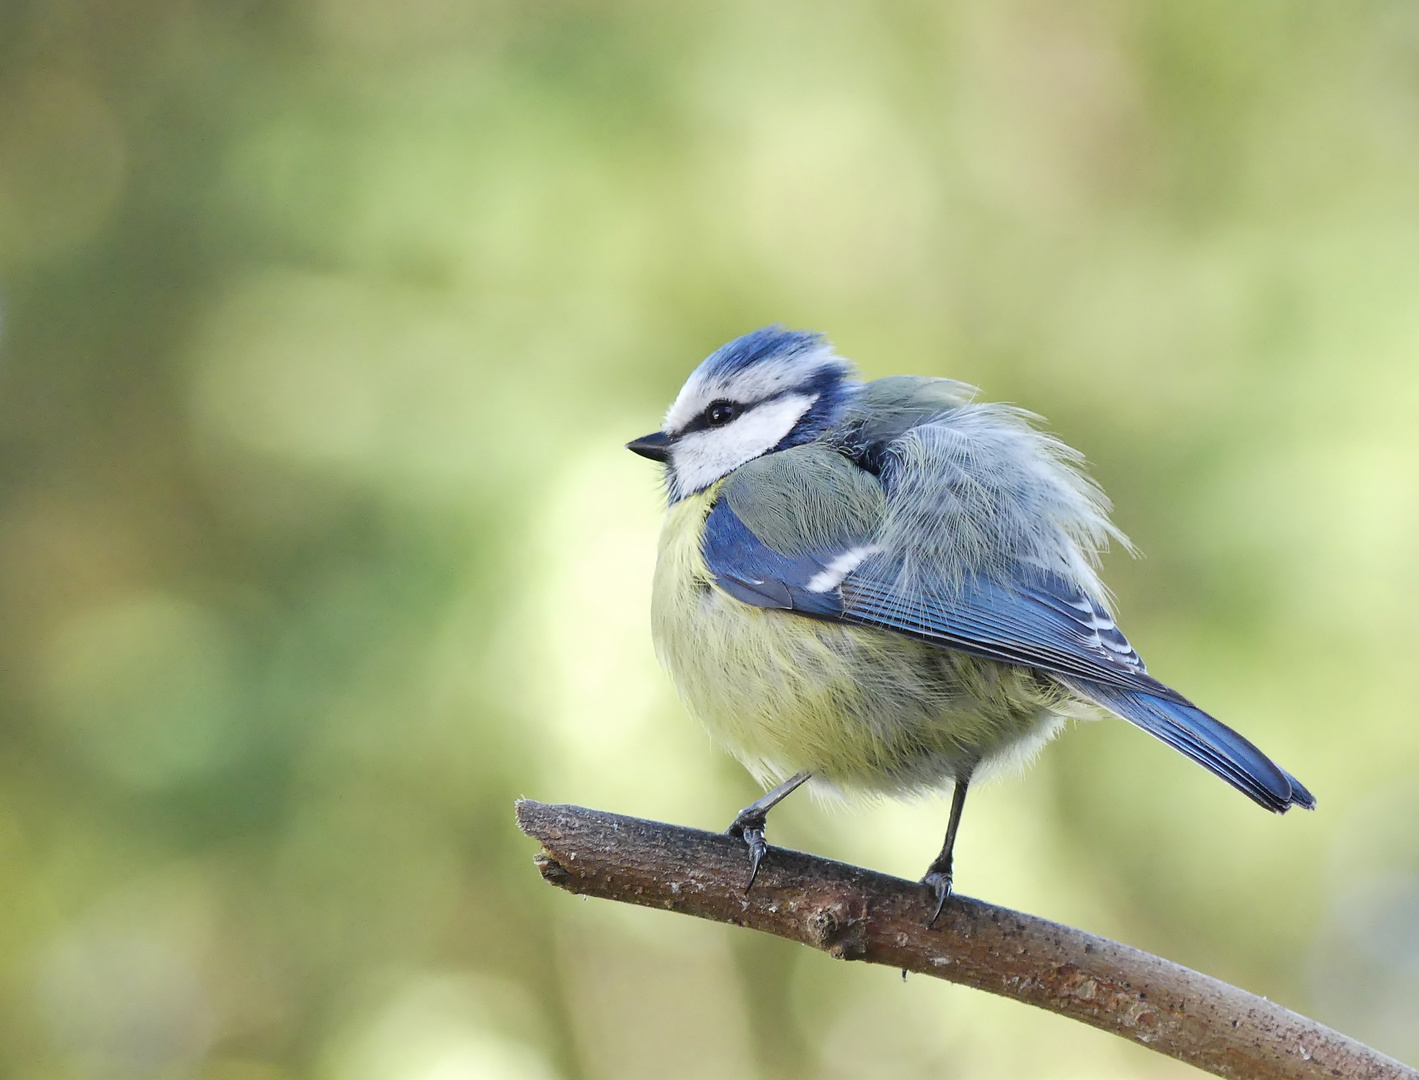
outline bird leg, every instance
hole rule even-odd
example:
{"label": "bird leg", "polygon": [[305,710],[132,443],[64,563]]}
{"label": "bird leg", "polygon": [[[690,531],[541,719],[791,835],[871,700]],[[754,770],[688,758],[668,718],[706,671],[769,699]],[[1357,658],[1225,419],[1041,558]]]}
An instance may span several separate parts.
{"label": "bird leg", "polygon": [[745,888],[746,893],[754,882],[767,847],[764,837],[767,813],[775,806],[810,778],[811,773],[804,771],[796,774],[766,793],[753,803],[741,810],[726,831],[726,835],[742,839],[749,848],[750,873]]}
{"label": "bird leg", "polygon": [[927,924],[928,929],[933,927],[943,910],[947,898],[952,891],[953,850],[969,782],[969,774],[957,778],[954,784],[950,814],[942,850],[929,867],[921,882],[930,889],[936,902],[933,914]]}

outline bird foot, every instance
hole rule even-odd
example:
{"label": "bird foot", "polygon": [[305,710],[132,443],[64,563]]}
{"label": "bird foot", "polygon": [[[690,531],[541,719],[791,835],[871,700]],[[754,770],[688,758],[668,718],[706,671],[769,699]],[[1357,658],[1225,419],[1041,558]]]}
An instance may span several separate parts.
{"label": "bird foot", "polygon": [[754,883],[763,857],[768,847],[764,838],[766,823],[766,812],[752,807],[740,812],[726,831],[726,835],[743,840],[748,849],[750,871],[745,886],[747,893]]}
{"label": "bird foot", "polygon": [[932,898],[935,902],[933,912],[926,924],[928,929],[932,929],[942,913],[947,899],[950,895],[952,890],[952,872],[948,869],[944,871],[931,870],[921,879],[921,883],[931,891]]}

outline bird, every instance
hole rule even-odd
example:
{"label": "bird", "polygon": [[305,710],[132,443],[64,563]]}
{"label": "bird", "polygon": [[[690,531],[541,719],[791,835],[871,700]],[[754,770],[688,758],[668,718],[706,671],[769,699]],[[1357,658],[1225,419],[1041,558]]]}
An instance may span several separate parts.
{"label": "bird", "polygon": [[822,796],[908,798],[953,789],[944,843],[923,877],[934,926],[953,888],[953,852],[969,785],[1031,758],[1072,719],[1118,716],[1171,746],[1269,811],[1315,807],[1313,794],[1249,741],[1152,676],[1115,622],[1097,566],[1108,542],[1129,543],[1110,519],[1111,503],[1084,470],[1082,455],[1042,429],[1040,418],[1013,405],[979,401],[976,388],[944,377],[891,376],[864,382],[822,334],[774,324],[718,347],[692,371],[657,430],[626,447],[662,466],[667,505],[653,578],[651,620],[655,649],[690,712],[768,791],[738,813],[726,832],[747,845],[749,890],[767,850],[768,811],[805,783]]}

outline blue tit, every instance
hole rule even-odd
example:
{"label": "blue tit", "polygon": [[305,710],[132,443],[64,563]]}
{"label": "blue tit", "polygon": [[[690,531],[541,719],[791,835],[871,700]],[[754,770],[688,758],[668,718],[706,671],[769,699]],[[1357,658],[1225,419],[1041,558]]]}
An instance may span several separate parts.
{"label": "blue tit", "polygon": [[1127,541],[1109,520],[1110,503],[1081,469],[1082,456],[1035,426],[1033,415],[1007,405],[977,402],[974,388],[942,378],[895,376],[864,383],[819,334],[770,326],[717,349],[690,375],[658,431],[628,444],[628,449],[662,464],[669,501],[654,578],[651,626],[657,651],[693,716],[770,791],[739,814],[728,831],[747,843],[751,886],[763,855],[766,812],[806,781],[826,793],[909,796],[953,785],[945,843],[924,877],[938,917],[952,884],[952,852],[968,785],[994,770],[1029,759],[1073,717],[1117,715],[1170,745],[1270,811],[1316,805],[1304,786],[1244,738],[1153,677],[1115,624],[1096,567],[1108,540]]}

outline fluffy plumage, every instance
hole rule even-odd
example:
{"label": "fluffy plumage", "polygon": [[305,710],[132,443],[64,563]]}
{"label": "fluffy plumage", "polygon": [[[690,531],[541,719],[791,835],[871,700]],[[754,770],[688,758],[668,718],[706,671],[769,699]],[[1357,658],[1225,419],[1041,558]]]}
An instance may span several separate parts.
{"label": "fluffy plumage", "polygon": [[1036,417],[1008,406],[975,402],[973,388],[943,379],[895,377],[862,384],[819,336],[769,327],[724,346],[692,373],[655,438],[671,501],[655,576],[653,626],[657,648],[693,714],[763,782],[807,771],[818,784],[841,791],[903,795],[980,775],[982,770],[1043,745],[1067,716],[1113,712],[1165,741],[1271,811],[1315,804],[1310,792],[1246,740],[1153,678],[1112,619],[1096,569],[1099,552],[1110,540],[1127,542],[1109,520],[1107,499],[1081,469],[1081,455],[1035,426]]}

